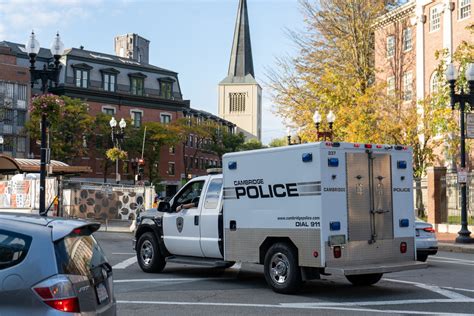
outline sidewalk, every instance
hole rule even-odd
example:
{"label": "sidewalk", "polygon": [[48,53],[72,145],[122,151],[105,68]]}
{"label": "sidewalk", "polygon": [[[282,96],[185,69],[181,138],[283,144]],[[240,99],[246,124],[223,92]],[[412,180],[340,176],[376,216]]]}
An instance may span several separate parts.
{"label": "sidewalk", "polygon": [[[439,233],[437,232],[436,234],[438,241],[439,252],[440,251],[457,252],[474,254],[474,243],[469,244],[465,244],[455,243],[455,240],[458,235],[457,234],[447,233]],[[474,238],[473,234],[470,236]]]}

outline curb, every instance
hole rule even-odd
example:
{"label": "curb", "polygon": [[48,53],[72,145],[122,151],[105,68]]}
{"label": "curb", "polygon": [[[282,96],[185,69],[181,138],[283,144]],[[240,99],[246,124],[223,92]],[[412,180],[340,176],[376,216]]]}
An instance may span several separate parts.
{"label": "curb", "polygon": [[101,232],[106,232],[123,233],[132,233],[132,232],[129,227],[114,227],[102,225],[101,226],[98,231]]}
{"label": "curb", "polygon": [[438,249],[439,251],[443,251],[461,253],[465,253],[474,254],[474,244],[472,245],[465,245],[446,243],[438,243]]}

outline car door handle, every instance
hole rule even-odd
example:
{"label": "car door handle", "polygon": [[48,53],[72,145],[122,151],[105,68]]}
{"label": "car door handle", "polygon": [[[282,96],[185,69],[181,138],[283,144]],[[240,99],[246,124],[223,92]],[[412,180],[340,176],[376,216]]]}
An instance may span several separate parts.
{"label": "car door handle", "polygon": [[194,223],[197,227],[199,224],[199,215],[195,215],[197,216],[194,216]]}

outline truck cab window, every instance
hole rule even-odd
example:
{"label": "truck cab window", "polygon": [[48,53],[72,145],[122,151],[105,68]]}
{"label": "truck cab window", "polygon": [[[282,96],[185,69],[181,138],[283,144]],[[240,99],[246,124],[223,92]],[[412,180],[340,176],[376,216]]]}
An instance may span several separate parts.
{"label": "truck cab window", "polygon": [[204,208],[209,209],[214,209],[218,206],[219,198],[221,193],[223,181],[220,177],[220,179],[215,179],[210,182],[207,192],[204,205]]}
{"label": "truck cab window", "polygon": [[185,204],[194,203],[197,205],[199,203],[199,199],[204,185],[204,181],[194,181],[196,182],[188,183],[186,186],[176,197],[172,207],[173,207],[174,210],[177,206]]}

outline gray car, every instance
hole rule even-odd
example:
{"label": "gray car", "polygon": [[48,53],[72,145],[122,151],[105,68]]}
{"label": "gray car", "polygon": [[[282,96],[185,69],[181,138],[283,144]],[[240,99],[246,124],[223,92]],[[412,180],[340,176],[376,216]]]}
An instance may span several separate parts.
{"label": "gray car", "polygon": [[116,315],[116,302],[113,291],[112,269],[100,247],[92,235],[99,228],[100,224],[77,220],[72,220],[11,213],[2,213],[0,217],[0,316],[7,315]]}

